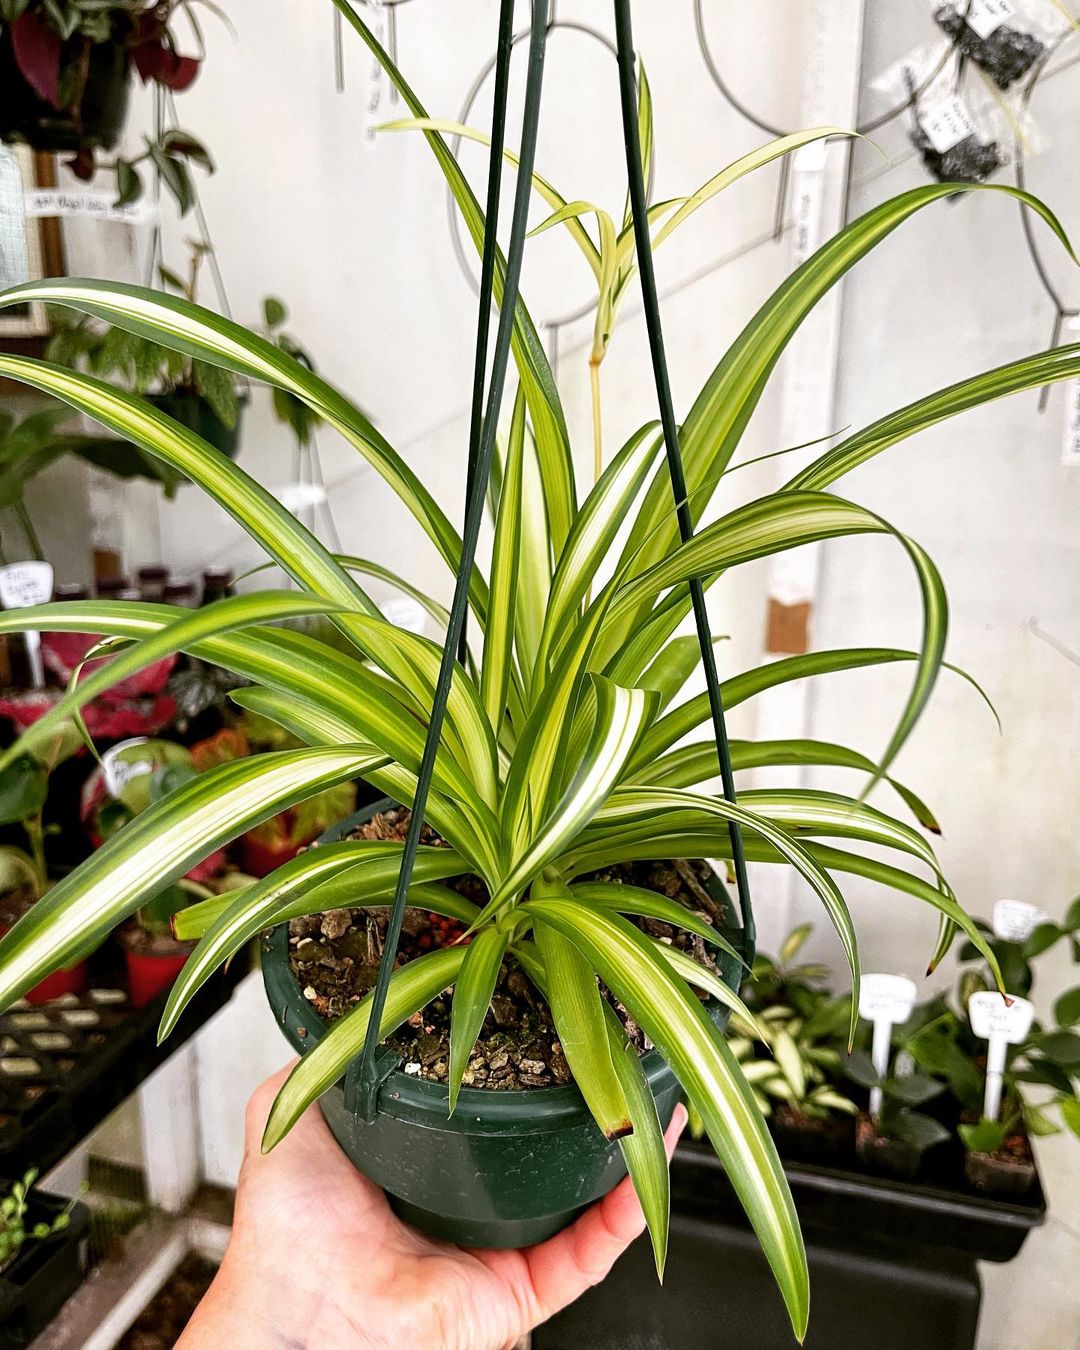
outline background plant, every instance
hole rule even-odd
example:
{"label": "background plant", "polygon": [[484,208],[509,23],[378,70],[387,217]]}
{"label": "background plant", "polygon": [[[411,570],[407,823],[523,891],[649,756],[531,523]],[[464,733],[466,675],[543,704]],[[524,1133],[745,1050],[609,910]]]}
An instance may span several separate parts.
{"label": "background plant", "polygon": [[[451,1106],[504,956],[513,954],[548,999],[571,1069],[601,1130],[622,1145],[662,1264],[667,1238],[668,1182],[659,1124],[638,1063],[600,998],[599,976],[674,1067],[755,1227],[800,1335],[808,1317],[805,1258],[786,1181],[744,1073],[688,982],[743,1010],[728,988],[649,938],[625,916],[642,913],[687,927],[718,946],[725,935],[653,892],[588,880],[597,869],[639,858],[729,856],[731,819],[742,826],[750,859],[794,868],[820,898],[845,947],[857,1003],[857,942],[835,872],[866,876],[933,906],[944,919],[943,949],[955,924],[995,966],[993,954],[942,878],[932,846],[918,829],[855,797],[806,789],[745,791],[736,807],[710,793],[716,753],[684,740],[710,719],[703,697],[678,698],[694,662],[677,630],[689,611],[688,580],[711,586],[740,564],[824,538],[878,534],[912,566],[923,602],[920,649],[856,648],[810,653],[727,677],[722,692],[729,707],[785,680],[902,661],[913,668],[913,686],[869,784],[884,775],[922,713],[942,665],[948,608],[938,573],[921,547],[877,516],[828,490],[846,472],[925,427],[999,395],[1080,374],[1077,347],[1054,349],[955,384],[845,437],[774,493],[733,508],[680,544],[655,425],[635,432],[580,503],[563,411],[532,320],[522,300],[514,310],[513,352],[519,380],[497,492],[492,561],[469,576],[475,670],[456,672],[426,815],[450,847],[419,850],[412,899],[468,923],[472,943],[429,953],[394,972],[380,1036],[453,983]],[[407,804],[415,791],[440,646],[387,624],[346,563],[336,560],[251,478],[156,409],[92,376],[4,355],[0,372],[56,394],[202,485],[296,582],[297,590],[236,596],[194,613],[157,605],[83,602],[0,616],[0,632],[38,626],[105,633],[130,643],[110,667],[110,679],[181,649],[252,680],[233,697],[295,733],[308,748],[261,755],[214,768],[155,803],[59,886],[0,945],[0,1002],[7,1003],[236,834],[332,785],[360,776]],[[104,282],[64,281],[17,288],[2,301],[50,300],[302,399],[381,473],[455,571],[462,540],[427,489],[354,403],[274,343],[177,296]],[[683,421],[681,438],[692,511],[698,519],[733,458],[770,373],[815,300],[904,219],[958,189],[937,184],[907,192],[851,223],[780,286],[721,358]],[[335,906],[386,903],[396,884],[402,848],[391,841],[348,841],[310,851],[254,885],[186,911],[185,932],[205,932],[172,992],[161,1032],[166,1034],[209,972],[266,925]],[[368,1033],[369,1001],[338,1021],[295,1068],[271,1112],[265,1143],[270,1148],[361,1051]],[[423,131],[478,247],[485,219],[441,134]],[[353,647],[350,653],[273,624],[304,614],[326,613]],[[425,109],[345,0],[340,11],[387,69],[415,118]],[[490,900],[477,910],[441,882],[468,871],[484,880]],[[805,742],[772,744],[772,763],[813,761]],[[57,706],[61,716],[94,694],[93,676]],[[1042,203],[1014,192],[1059,235],[1061,227]],[[859,844],[890,849],[897,866],[856,850]],[[782,142],[749,158],[763,164],[791,147]],[[22,749],[49,730],[46,717],[27,732]]]}
{"label": "background plant", "polygon": [[39,1221],[27,1228],[26,1215],[31,1203],[30,1193],[38,1174],[35,1168],[27,1170],[22,1178],[11,1183],[9,1190],[0,1199],[0,1272],[12,1263],[28,1242],[41,1242],[69,1227],[72,1202],[49,1222]]}

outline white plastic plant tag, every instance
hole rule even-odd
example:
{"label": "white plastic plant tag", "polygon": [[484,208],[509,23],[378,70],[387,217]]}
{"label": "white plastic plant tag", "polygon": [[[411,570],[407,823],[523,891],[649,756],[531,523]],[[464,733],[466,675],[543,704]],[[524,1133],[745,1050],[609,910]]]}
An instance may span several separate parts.
{"label": "white plastic plant tag", "polygon": [[995,936],[1003,940],[1023,943],[1030,937],[1035,928],[1041,924],[1049,921],[1049,916],[1041,908],[1025,902],[1003,898],[995,903],[992,916],[992,925]]}
{"label": "white plastic plant tag", "polygon": [[1000,1111],[1003,1073],[1009,1044],[1020,1044],[1027,1037],[1034,1019],[1034,1006],[1022,997],[1010,995],[1008,1003],[998,991],[977,991],[968,1000],[968,1011],[972,1029],[976,1036],[988,1042],[987,1065],[983,1113],[984,1119],[996,1121]]}
{"label": "white plastic plant tag", "polygon": [[[905,977],[883,973],[863,975],[860,986],[859,1015],[873,1023],[872,1060],[877,1076],[883,1080],[888,1072],[892,1026],[905,1022],[911,1014],[917,994],[916,983]],[[875,1118],[879,1117],[883,1104],[883,1093],[879,1086],[870,1090],[870,1115]]]}
{"label": "white plastic plant tag", "polygon": [[975,134],[975,129],[963,99],[954,95],[919,110],[919,123],[936,152],[943,153]]}
{"label": "white plastic plant tag", "polygon": [[102,767],[106,788],[110,796],[115,798],[119,796],[124,786],[134,778],[153,773],[156,765],[152,758],[144,759],[131,756],[131,751],[147,743],[147,737],[137,737],[119,743],[105,752],[102,757]]}
{"label": "white plastic plant tag", "polygon": [[53,569],[49,563],[41,561],[24,561],[0,567],[0,602],[6,610],[43,604],[49,601],[52,595],[54,578]]}
{"label": "white plastic plant tag", "polygon": [[[52,595],[54,579],[53,567],[46,561],[30,560],[0,567],[0,602],[6,610],[27,607],[47,603]],[[24,637],[33,688],[44,688],[44,667],[41,650],[40,634],[35,630],[24,632]]]}
{"label": "white plastic plant tag", "polygon": [[421,636],[425,633],[426,615],[421,605],[410,597],[395,597],[381,604],[380,608],[387,621],[408,632]]}
{"label": "white plastic plant tag", "polygon": [[962,11],[965,24],[982,39],[986,39],[1008,19],[1012,17],[1015,11],[1009,0],[970,0],[968,7]]}
{"label": "white plastic plant tag", "polygon": [[795,152],[792,162],[793,176],[793,216],[792,262],[794,267],[800,266],[821,245],[823,210],[824,175],[827,159],[827,144],[823,139],[806,145]]}

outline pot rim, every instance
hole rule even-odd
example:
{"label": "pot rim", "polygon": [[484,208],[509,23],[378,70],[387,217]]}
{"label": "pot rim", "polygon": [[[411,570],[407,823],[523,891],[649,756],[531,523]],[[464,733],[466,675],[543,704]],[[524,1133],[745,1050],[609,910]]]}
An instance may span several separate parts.
{"label": "pot rim", "polygon": [[[403,1072],[401,1057],[381,1044],[385,1072],[378,1094],[378,1110],[393,1115],[430,1118],[439,1115],[441,1128],[467,1128],[484,1120],[493,1124],[535,1118],[540,1129],[556,1118],[574,1118],[590,1114],[577,1084],[499,1090],[462,1086],[453,1116],[449,1116],[449,1086]],[[260,940],[264,986],[274,1015],[290,1043],[301,1055],[319,1041],[330,1025],[307,1002],[289,963],[287,923],[264,931]],[[385,796],[349,815],[318,838],[318,844],[335,843],[379,812],[395,804]],[[655,1046],[639,1059],[654,1093],[661,1079],[673,1071]],[[734,973],[734,961],[722,951],[719,955],[726,980]],[[742,928],[724,928],[725,936],[739,947]],[[722,1007],[711,998],[706,1006],[715,1014]],[[356,1059],[344,1075],[347,1084]],[[397,1067],[389,1067],[387,1061],[392,1059]]]}

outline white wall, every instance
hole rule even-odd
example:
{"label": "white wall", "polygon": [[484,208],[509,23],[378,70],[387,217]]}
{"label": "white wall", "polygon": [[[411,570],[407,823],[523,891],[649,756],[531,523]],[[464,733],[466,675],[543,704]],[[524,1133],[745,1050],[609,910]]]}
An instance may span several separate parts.
{"label": "white wall", "polygon": [[[460,515],[475,302],[452,257],[441,177],[420,138],[387,135],[369,150],[357,143],[366,61],[347,38],[348,91],[332,90],[331,19],[317,7],[234,0],[235,43],[210,23],[211,58],[196,87],[179,102],[186,125],[210,143],[220,168],[203,193],[236,315],[251,322],[265,293],[281,295],[322,370],[358,398],[455,519]],[[932,802],[944,824],[941,857],[962,902],[981,914],[1002,894],[1034,901],[1056,914],[1080,887],[1074,824],[1080,791],[1078,670],[1028,632],[1030,617],[1080,650],[1080,471],[1059,464],[1060,390],[1041,419],[1032,394],[994,405],[894,448],[838,486],[925,544],[943,572],[952,602],[949,655],[983,683],[1004,719],[1002,735],[970,687],[947,674],[896,772]],[[928,209],[857,268],[846,285],[838,424],[857,426],[934,387],[1045,345],[1050,315],[1023,251],[1014,203],[990,192]],[[772,169],[731,189],[658,256],[677,407],[683,411],[732,336],[786,271],[788,251],[768,240],[776,175]],[[686,191],[761,138],[726,107],[710,83],[693,42],[690,5],[637,5],[638,38],[654,88],[657,134],[657,196]],[[538,167],[569,197],[593,197],[621,211],[622,155],[615,119],[614,61],[573,35],[553,37]],[[1075,1261],[1077,1163],[1067,1141],[1041,1148],[1056,1218],[1021,1262],[989,1277],[983,1350],[1015,1340],[1021,1315],[1029,1345],[1075,1345],[1075,1293],[1050,1298],[1024,1283]],[[830,545],[813,635],[816,646],[916,643],[919,613],[913,576],[896,544],[875,539]],[[431,112],[453,118],[474,74],[491,53],[495,0],[420,0],[400,10],[400,61]],[[419,530],[352,450],[325,434],[322,447],[339,529],[348,549],[378,558],[445,598],[450,581]],[[804,7],[784,0],[763,16],[732,6],[710,29],[728,52],[733,82],[779,121],[797,122],[804,50]],[[255,555],[233,524],[186,488],[173,505],[139,489],[129,520],[130,565],[160,552],[179,571],[222,560],[245,566]],[[880,751],[911,673],[866,671],[817,683],[809,734]],[[922,975],[935,921],[913,902],[849,880],[866,965]],[[653,398],[636,304],[628,305],[603,374],[608,449],[653,412]],[[1080,195],[1068,162],[1080,83],[1065,75],[1039,102],[1052,144],[1031,177],[1075,232],[1080,228]],[[733,635],[724,666],[738,670],[758,659],[764,607],[764,572],[749,567],[715,595],[716,629]],[[523,294],[539,319],[587,292],[585,268],[566,241],[549,237],[530,250]],[[857,212],[925,179],[895,129],[856,150],[853,207]],[[927,33],[923,5],[869,7],[864,70],[870,76]],[[564,332],[558,345],[560,383],[582,466],[588,459],[587,322]],[[249,416],[241,464],[270,485],[290,477],[289,440],[259,393]],[[777,449],[775,389],[754,419],[743,453]],[[115,236],[100,270],[133,275],[134,241]],[[595,0],[563,0],[560,16],[609,25],[608,7]],[[839,952],[821,920],[816,943],[835,962]],[[765,469],[739,491],[765,491],[773,476]],[[232,1114],[225,1071],[214,1110]],[[735,716],[735,732],[752,732],[752,707]],[[1047,1000],[1069,972],[1058,967],[1040,996]],[[95,240],[75,250],[93,269]],[[794,918],[812,910],[809,899],[796,895]],[[1063,268],[1060,275],[1080,302],[1080,284]],[[851,777],[816,777],[850,789]]]}

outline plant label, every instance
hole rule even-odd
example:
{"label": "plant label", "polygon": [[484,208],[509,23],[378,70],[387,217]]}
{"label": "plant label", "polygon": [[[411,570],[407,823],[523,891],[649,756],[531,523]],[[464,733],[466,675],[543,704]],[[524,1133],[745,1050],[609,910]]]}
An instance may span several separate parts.
{"label": "plant label", "polygon": [[25,193],[24,212],[27,217],[68,217],[81,216],[111,223],[142,224],[157,223],[158,207],[149,199],[122,206],[116,205],[116,192],[87,189],[70,189],[32,188]]}
{"label": "plant label", "polygon": [[102,768],[106,789],[111,797],[118,797],[124,786],[134,778],[153,773],[156,766],[152,759],[143,759],[132,757],[131,752],[147,742],[147,737],[137,737],[122,742],[107,750],[102,757]]}
{"label": "plant label", "polygon": [[792,162],[794,185],[792,257],[793,266],[798,267],[821,245],[822,237],[824,175],[827,159],[826,142],[822,139],[803,146],[795,152]]}
{"label": "plant label", "polygon": [[1026,902],[1007,899],[1002,899],[995,903],[992,916],[992,925],[995,936],[1003,940],[1022,943],[1026,941],[1038,925],[1049,921],[1049,916],[1040,908]]}
{"label": "plant label", "polygon": [[963,99],[958,96],[952,96],[922,109],[919,115],[919,122],[935,150],[942,154],[975,134],[975,129]]}
{"label": "plant label", "polygon": [[[905,977],[883,973],[865,974],[860,982],[859,1015],[873,1023],[872,1061],[879,1078],[884,1079],[888,1072],[892,1027],[909,1019],[918,992],[915,983]],[[875,1118],[880,1116],[883,1103],[883,1093],[879,1086],[870,1090],[870,1115]]]}
{"label": "plant label", "polygon": [[[53,567],[45,561],[31,560],[0,567],[0,603],[6,609],[24,608],[46,603],[51,599],[54,581]],[[44,669],[41,651],[40,633],[28,630],[24,635],[33,688],[44,688]]]}
{"label": "plant label", "polygon": [[382,612],[387,621],[399,628],[423,637],[426,625],[426,615],[421,605],[410,597],[397,597],[387,601],[380,606]]}
{"label": "plant label", "polygon": [[1010,995],[1008,1003],[997,991],[977,991],[968,1000],[968,1011],[972,1029],[976,1036],[988,1042],[987,1065],[983,1113],[984,1119],[997,1121],[1000,1111],[1003,1074],[1009,1045],[1022,1043],[1030,1031],[1034,1018],[1034,1006],[1022,997]]}
{"label": "plant label", "polygon": [[963,11],[964,23],[982,39],[987,38],[1008,19],[1012,17],[1015,11],[1009,0],[970,0],[970,5]]}

